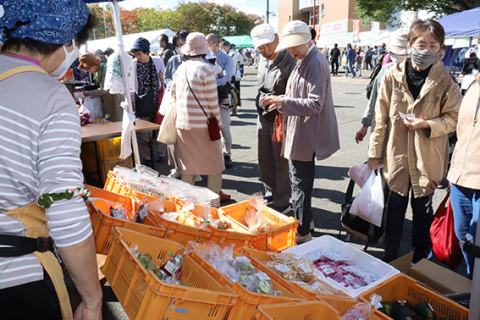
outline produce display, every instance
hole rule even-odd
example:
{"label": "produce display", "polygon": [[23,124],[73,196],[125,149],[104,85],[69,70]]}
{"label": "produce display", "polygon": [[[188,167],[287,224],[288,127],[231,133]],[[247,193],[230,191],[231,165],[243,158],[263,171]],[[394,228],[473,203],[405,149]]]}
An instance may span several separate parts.
{"label": "produce display", "polygon": [[172,284],[182,285],[180,278],[182,270],[182,266],[184,255],[178,255],[175,253],[169,252],[171,258],[166,261],[159,266],[155,265],[151,256],[147,253],[142,254],[138,252],[138,247],[130,248],[134,254],[147,271],[153,271],[159,280]]}
{"label": "produce display", "polygon": [[233,253],[234,245],[222,247],[214,243],[209,242],[208,244],[204,245],[196,243],[190,241],[187,246],[185,253],[195,252],[212,265],[217,270],[227,277],[232,283],[239,283],[248,290],[257,293],[275,295],[282,295],[281,291],[273,290],[271,279],[267,274],[261,271],[257,270],[248,257],[242,256],[233,257]]}
{"label": "produce display", "polygon": [[159,176],[158,172],[150,168],[143,166],[138,171],[119,166],[116,166],[112,172],[116,180],[123,185],[124,185],[133,190],[161,198],[168,198],[173,197],[198,204],[207,203],[211,204],[213,206],[219,206],[219,200],[218,195],[214,193],[207,188],[196,186],[194,186],[177,179],[164,176]]}
{"label": "produce display", "polygon": [[321,277],[311,261],[305,258],[296,258],[294,255],[285,253],[272,253],[270,256],[272,260],[264,262],[264,265],[287,281],[297,284],[304,289],[313,292],[321,294],[336,295],[338,291],[326,285],[321,279]]}
{"label": "produce display", "polygon": [[[398,301],[390,302],[386,301],[381,303],[381,307],[377,309],[395,320],[437,320],[436,315],[431,305],[427,303],[423,302],[419,302],[413,306],[406,301],[400,300]],[[439,320],[452,320],[447,318],[443,318]]]}

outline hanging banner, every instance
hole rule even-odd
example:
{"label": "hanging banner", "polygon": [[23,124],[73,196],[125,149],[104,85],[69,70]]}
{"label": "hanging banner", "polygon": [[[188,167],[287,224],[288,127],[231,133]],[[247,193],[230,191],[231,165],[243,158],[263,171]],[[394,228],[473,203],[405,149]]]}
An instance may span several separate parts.
{"label": "hanging banner", "polygon": [[356,43],[360,42],[360,28],[361,20],[353,20],[353,42]]}
{"label": "hanging banner", "polygon": [[348,30],[348,19],[344,19],[342,20],[335,21],[333,22],[325,23],[321,25],[320,32],[322,35],[329,34],[347,32]]}

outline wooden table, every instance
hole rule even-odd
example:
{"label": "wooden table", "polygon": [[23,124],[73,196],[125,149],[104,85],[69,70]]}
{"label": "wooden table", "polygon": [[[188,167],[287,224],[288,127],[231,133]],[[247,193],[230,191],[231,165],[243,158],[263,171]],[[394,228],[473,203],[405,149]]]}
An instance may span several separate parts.
{"label": "wooden table", "polygon": [[[122,121],[112,122],[101,124],[90,124],[81,127],[81,131],[82,143],[92,143],[101,140],[113,138],[121,136],[122,132]],[[147,121],[139,119],[135,119],[135,128],[136,132],[155,131],[160,129],[160,125]],[[99,156],[96,142],[94,143],[95,157],[97,165],[98,174],[101,180],[100,173],[100,167]],[[153,144],[153,133],[150,137],[150,151],[151,159],[155,159]],[[151,165],[154,170],[155,161],[151,161],[152,163]],[[100,181],[101,185],[103,181]]]}
{"label": "wooden table", "polygon": [[[122,121],[116,122],[111,122],[103,124],[90,124],[81,127],[82,143],[90,142],[112,138],[121,136],[122,130]],[[136,119],[135,122],[136,126],[135,127],[136,132],[152,131],[159,130],[160,125],[140,119]]]}

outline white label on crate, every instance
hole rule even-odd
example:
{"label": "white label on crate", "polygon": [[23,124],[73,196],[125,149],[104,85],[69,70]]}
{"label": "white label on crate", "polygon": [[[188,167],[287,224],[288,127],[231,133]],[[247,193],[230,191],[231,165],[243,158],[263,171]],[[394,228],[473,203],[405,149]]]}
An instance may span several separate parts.
{"label": "white label on crate", "polygon": [[259,280],[265,280],[270,281],[270,277],[266,274],[263,272],[258,272],[257,276]]}
{"label": "white label on crate", "polygon": [[287,266],[283,264],[275,264],[275,268],[279,271],[282,272],[286,272],[290,271],[290,268]]}
{"label": "white label on crate", "polygon": [[299,268],[305,272],[306,273],[314,272],[313,271],[313,270],[309,264],[305,262],[303,262],[299,264]]}

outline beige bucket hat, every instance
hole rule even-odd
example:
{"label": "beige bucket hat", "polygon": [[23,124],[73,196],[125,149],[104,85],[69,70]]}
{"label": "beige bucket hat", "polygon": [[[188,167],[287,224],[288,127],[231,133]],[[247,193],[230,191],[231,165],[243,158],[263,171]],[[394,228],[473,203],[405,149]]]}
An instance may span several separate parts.
{"label": "beige bucket hat", "polygon": [[186,44],[181,47],[181,50],[184,55],[192,56],[201,55],[207,55],[210,51],[207,46],[206,42],[206,38],[204,34],[199,32],[192,32],[187,36],[186,40]]}
{"label": "beige bucket hat", "polygon": [[302,21],[295,20],[286,24],[282,29],[279,44],[276,49],[276,52],[279,52],[285,49],[296,46],[300,45],[305,44],[311,41],[311,35],[310,30],[307,24]]}

